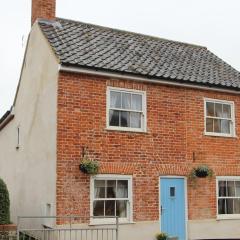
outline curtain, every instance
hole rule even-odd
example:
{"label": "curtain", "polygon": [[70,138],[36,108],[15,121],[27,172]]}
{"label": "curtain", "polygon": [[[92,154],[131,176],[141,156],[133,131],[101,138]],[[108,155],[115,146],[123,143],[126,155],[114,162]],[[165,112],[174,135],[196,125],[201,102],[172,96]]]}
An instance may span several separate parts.
{"label": "curtain", "polygon": [[121,93],[119,92],[110,91],[110,107],[113,108],[121,108]]}
{"label": "curtain", "polygon": [[240,214],[240,199],[234,199],[234,214]]}
{"label": "curtain", "polygon": [[221,197],[226,196],[226,181],[219,181],[219,196]]}
{"label": "curtain", "polygon": [[[230,133],[230,120],[221,120],[221,132],[226,133]],[[223,118],[228,118],[229,116],[228,117],[228,112],[223,112],[222,115]]]}
{"label": "curtain", "polygon": [[131,109],[131,94],[129,93],[122,93],[122,108],[125,109]]}
{"label": "curtain", "polygon": [[142,111],[142,96],[138,94],[132,94],[132,108],[133,110]]}

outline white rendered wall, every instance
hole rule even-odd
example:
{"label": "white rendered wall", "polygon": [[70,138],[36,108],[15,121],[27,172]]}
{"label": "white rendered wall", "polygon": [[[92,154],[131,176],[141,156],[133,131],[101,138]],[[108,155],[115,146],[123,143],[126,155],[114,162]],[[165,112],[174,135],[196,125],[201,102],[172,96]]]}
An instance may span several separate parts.
{"label": "white rendered wall", "polygon": [[[15,115],[14,119],[0,131],[0,176],[6,183],[10,192],[11,208],[11,220],[16,223],[16,216],[21,215],[43,215],[46,204],[50,203],[52,207],[52,214],[55,215],[56,189],[56,125],[58,64],[57,59],[36,22],[31,31],[21,78],[14,109]],[[19,125],[20,131],[20,148],[16,150],[17,142],[17,129]]]}

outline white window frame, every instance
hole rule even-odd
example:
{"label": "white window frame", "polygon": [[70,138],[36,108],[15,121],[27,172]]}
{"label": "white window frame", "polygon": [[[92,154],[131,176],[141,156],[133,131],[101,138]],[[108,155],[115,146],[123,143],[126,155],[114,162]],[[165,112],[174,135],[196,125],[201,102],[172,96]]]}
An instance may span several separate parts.
{"label": "white window frame", "polygon": [[[146,132],[147,127],[147,115],[146,106],[147,108],[146,101],[146,91],[142,91],[133,89],[120,88],[114,87],[109,87],[108,85],[107,90],[107,97],[106,118],[106,125],[107,130],[129,131],[132,132]],[[141,122],[142,120],[142,124],[141,128],[137,128],[112,126],[109,125],[109,119],[110,101],[110,93],[111,89],[113,91],[125,92],[124,93],[138,94],[142,95],[142,117]],[[134,112],[131,110],[129,110],[129,112]]]}
{"label": "white window frame", "polygon": [[240,176],[217,176],[216,179],[216,209],[217,213],[216,211],[217,220],[232,219],[240,219],[240,214],[219,214],[218,211],[218,206],[219,190],[219,181],[240,181]]}
{"label": "white window frame", "polygon": [[111,224],[115,224],[116,222],[116,218],[94,218],[93,215],[93,210],[94,192],[94,180],[128,180],[128,197],[129,201],[127,205],[127,218],[119,218],[119,223],[133,223],[133,212],[132,193],[132,176],[130,175],[126,175],[106,174],[99,174],[97,175],[91,176],[90,183],[90,214],[91,216],[90,221],[90,225],[96,225]]}
{"label": "white window frame", "polygon": [[[204,98],[204,134],[208,136],[212,136],[227,137],[236,137],[235,126],[235,106],[233,101],[229,101],[216,99],[208,98]],[[231,119],[230,130],[230,134],[223,133],[207,132],[206,129],[207,110],[207,108],[206,110],[207,102],[217,103],[230,105],[231,109]],[[220,118],[218,119],[222,119],[224,118]]]}

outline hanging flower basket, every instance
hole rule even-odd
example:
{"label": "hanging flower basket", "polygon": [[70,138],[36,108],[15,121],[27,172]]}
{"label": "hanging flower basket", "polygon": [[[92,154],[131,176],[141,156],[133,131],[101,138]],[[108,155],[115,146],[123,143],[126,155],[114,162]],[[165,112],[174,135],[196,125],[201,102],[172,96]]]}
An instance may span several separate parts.
{"label": "hanging flower basket", "polygon": [[86,157],[84,157],[80,165],[79,166],[80,171],[81,171],[86,174],[89,174],[94,175],[98,173],[99,167],[99,163],[96,161],[91,160]]}
{"label": "hanging flower basket", "polygon": [[208,171],[205,169],[196,169],[195,172],[197,177],[202,178],[204,178],[208,176]]}
{"label": "hanging flower basket", "polygon": [[213,176],[213,170],[211,169],[206,165],[203,165],[199,166],[195,168],[193,168],[190,174],[190,178],[194,179],[198,178],[202,178],[211,177]]}

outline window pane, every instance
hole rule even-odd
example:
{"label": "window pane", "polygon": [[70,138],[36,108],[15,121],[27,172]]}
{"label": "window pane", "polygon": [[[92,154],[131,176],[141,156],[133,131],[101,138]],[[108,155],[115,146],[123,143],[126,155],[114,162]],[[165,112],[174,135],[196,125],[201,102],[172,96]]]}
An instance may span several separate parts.
{"label": "window pane", "polygon": [[226,181],[219,181],[219,196],[222,197],[226,196]]}
{"label": "window pane", "polygon": [[227,214],[233,214],[233,199],[226,199],[226,208]]}
{"label": "window pane", "polygon": [[121,108],[121,94],[120,92],[110,91],[110,107],[113,108]]}
{"label": "window pane", "polygon": [[120,112],[115,110],[110,110],[109,113],[109,125],[112,126],[119,126],[119,116]]}
{"label": "window pane", "polygon": [[206,105],[206,110],[207,116],[214,116],[214,103],[210,102],[207,102]]}
{"label": "window pane", "polygon": [[234,214],[240,214],[240,199],[234,199]]}
{"label": "window pane", "polygon": [[116,180],[108,180],[107,183],[107,198],[116,198]]}
{"label": "window pane", "polygon": [[226,200],[224,199],[219,199],[218,202],[218,213],[221,214],[226,214],[225,204]]}
{"label": "window pane", "polygon": [[131,94],[129,93],[122,93],[122,108],[125,109],[130,109],[131,107]]}
{"label": "window pane", "polygon": [[104,201],[94,201],[93,204],[93,215],[96,216],[104,216]]}
{"label": "window pane", "polygon": [[227,181],[227,196],[235,196],[235,190],[234,181]]}
{"label": "window pane", "polygon": [[128,196],[128,181],[126,180],[118,180],[117,183],[117,198],[127,198]]}
{"label": "window pane", "polygon": [[116,202],[116,215],[120,217],[125,218],[127,217],[127,201],[125,200],[120,200]]}
{"label": "window pane", "polygon": [[137,113],[131,112],[131,127],[134,128],[141,128],[141,113]]}
{"label": "window pane", "polygon": [[207,118],[206,121],[206,131],[209,132],[213,132],[213,119],[209,118]]}
{"label": "window pane", "polygon": [[215,117],[223,117],[222,110],[222,104],[216,103],[215,104]]}
{"label": "window pane", "polygon": [[175,187],[170,187],[170,197],[175,197]]}
{"label": "window pane", "polygon": [[226,104],[223,104],[223,117],[226,118],[231,118],[231,106]]}
{"label": "window pane", "polygon": [[105,203],[105,216],[115,216],[115,200],[106,200]]}
{"label": "window pane", "polygon": [[221,132],[223,133],[230,134],[230,120],[221,120]]}
{"label": "window pane", "polygon": [[105,198],[105,180],[95,180],[94,183],[94,187],[95,185],[94,189],[95,195],[94,193],[96,199],[97,198]]}
{"label": "window pane", "polygon": [[221,132],[221,120],[219,119],[214,119],[214,132],[219,133]]}
{"label": "window pane", "polygon": [[128,112],[120,112],[120,126],[123,127],[130,127],[130,113]]}
{"label": "window pane", "polygon": [[238,197],[240,197],[240,181],[235,181],[236,195]]}
{"label": "window pane", "polygon": [[142,111],[142,95],[136,94],[132,94],[132,108],[130,109],[135,110]]}

